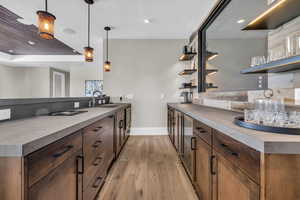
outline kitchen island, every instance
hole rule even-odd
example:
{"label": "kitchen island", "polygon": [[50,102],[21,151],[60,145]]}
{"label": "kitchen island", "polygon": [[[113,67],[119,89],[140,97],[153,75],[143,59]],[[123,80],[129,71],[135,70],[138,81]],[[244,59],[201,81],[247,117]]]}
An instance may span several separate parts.
{"label": "kitchen island", "polygon": [[42,116],[13,121],[1,122],[0,127],[0,172],[2,180],[0,186],[0,199],[11,200],[62,199],[82,199],[91,200],[95,198],[104,182],[109,169],[113,162],[118,156],[129,136],[131,120],[131,104],[119,104],[118,106],[112,107],[98,107],[81,109],[88,112],[86,112],[73,116]]}

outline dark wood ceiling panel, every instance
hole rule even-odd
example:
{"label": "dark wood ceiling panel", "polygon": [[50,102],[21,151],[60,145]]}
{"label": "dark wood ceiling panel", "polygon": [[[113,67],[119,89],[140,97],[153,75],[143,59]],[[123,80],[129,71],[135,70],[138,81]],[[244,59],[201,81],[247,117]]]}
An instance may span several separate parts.
{"label": "dark wood ceiling panel", "polygon": [[[39,31],[35,25],[26,25],[19,22],[18,19],[23,18],[10,11],[4,7],[0,5],[0,51],[8,54],[15,55],[80,55],[78,52],[74,53],[72,48],[68,46],[62,42],[56,39],[52,40],[46,40],[39,37],[37,33]],[[27,41],[31,41],[35,43],[35,45],[30,45]],[[14,52],[10,52],[11,49]]]}

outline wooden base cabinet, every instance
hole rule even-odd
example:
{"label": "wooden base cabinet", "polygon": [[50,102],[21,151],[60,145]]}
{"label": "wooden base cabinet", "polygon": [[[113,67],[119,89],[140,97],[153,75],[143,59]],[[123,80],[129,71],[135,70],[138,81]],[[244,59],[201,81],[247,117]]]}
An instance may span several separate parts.
{"label": "wooden base cabinet", "polygon": [[125,140],[127,140],[130,135],[131,126],[132,118],[132,111],[131,106],[128,106],[125,110]]}
{"label": "wooden base cabinet", "polygon": [[[115,157],[116,129],[118,134],[118,146],[120,151],[126,140],[126,136],[124,130],[131,125],[124,126],[124,109],[122,108],[114,114],[104,118],[80,130],[23,157],[0,157],[0,200],[93,200],[95,199],[105,181],[109,169]],[[119,126],[116,126],[116,121],[118,121]]]}
{"label": "wooden base cabinet", "polygon": [[[188,173],[192,181],[200,200],[300,200],[300,192],[299,188],[300,180],[300,154],[267,154],[261,153],[242,143],[194,119],[193,124],[193,138],[195,138],[196,144],[190,143],[195,154],[193,162],[194,168],[194,173]],[[179,150],[179,140],[175,133],[174,146]],[[182,115],[184,119],[187,118],[184,113],[176,112],[177,116]],[[169,135],[172,135],[171,128],[169,128]],[[175,128],[180,126],[177,122]],[[169,113],[170,118],[173,116]],[[171,142],[173,137],[170,136]],[[171,111],[171,106],[168,110]],[[181,156],[179,151],[179,157]]]}
{"label": "wooden base cabinet", "polygon": [[174,109],[168,108],[168,133],[171,143],[174,144],[174,140],[175,124],[175,115],[174,111],[175,113]]}
{"label": "wooden base cabinet", "polygon": [[29,188],[28,193],[28,200],[51,200],[55,199],[76,200],[81,200],[82,198],[81,193],[82,195],[82,189],[81,185],[82,181],[82,176],[78,170],[80,168],[78,165],[78,157],[82,154],[79,152],[70,157],[65,161],[58,167],[46,176]]}
{"label": "wooden base cabinet", "polygon": [[[235,199],[242,200],[260,200],[260,185],[253,180],[256,176],[256,170],[259,169],[259,163],[257,163],[257,158],[259,161],[260,154],[254,150],[220,133],[206,127],[200,123],[194,122],[194,133],[197,138],[196,142],[195,161],[195,175],[194,186],[201,200],[231,200]],[[249,168],[252,168],[253,173],[248,173],[254,177],[253,178],[247,175]],[[252,165],[248,167],[245,163]]]}
{"label": "wooden base cabinet", "polygon": [[260,200],[260,189],[259,185],[255,183],[237,167],[220,155],[214,151],[212,159],[212,165],[213,187],[213,200],[231,200],[235,199],[244,200]]}
{"label": "wooden base cabinet", "polygon": [[124,110],[120,110],[122,111],[118,111],[116,115],[116,122],[115,139],[115,151],[116,155],[120,155],[119,154],[122,148],[124,143],[125,143],[125,115]]}
{"label": "wooden base cabinet", "polygon": [[208,200],[212,199],[212,182],[211,167],[212,151],[211,147],[200,138],[196,136],[196,141],[195,162],[195,173],[194,182],[195,188],[201,200]]}

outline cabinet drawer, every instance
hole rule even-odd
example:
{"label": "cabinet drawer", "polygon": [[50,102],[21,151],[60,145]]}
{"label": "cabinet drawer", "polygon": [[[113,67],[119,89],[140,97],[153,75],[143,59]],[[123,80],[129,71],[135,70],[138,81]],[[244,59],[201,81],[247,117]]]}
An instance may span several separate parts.
{"label": "cabinet drawer", "polygon": [[196,120],[194,120],[193,127],[194,134],[195,134],[201,138],[206,142],[211,145],[212,143],[212,129],[204,124]]}
{"label": "cabinet drawer", "polygon": [[103,152],[104,147],[103,135],[105,131],[105,129],[101,124],[100,122],[97,122],[85,128],[83,134],[83,148],[85,160],[86,165],[88,166],[95,158],[99,153]]}
{"label": "cabinet drawer", "polygon": [[49,145],[38,151],[31,154],[27,157],[28,167],[28,181],[29,187],[31,186],[49,173],[49,172],[57,167],[76,152],[82,148],[82,136],[81,132],[77,132],[60,140],[59,141]]}
{"label": "cabinet drawer", "polygon": [[235,140],[230,137],[219,132],[214,130],[213,133],[213,146],[216,151],[223,155],[226,159],[230,161],[239,168],[253,180],[257,183],[259,184],[260,182],[260,153],[257,151]]}
{"label": "cabinet drawer", "polygon": [[106,166],[105,163],[105,152],[101,152],[97,155],[96,155],[85,164],[85,171],[83,179],[83,189],[87,188],[90,182],[96,174],[99,169],[103,169],[104,170]]}
{"label": "cabinet drawer", "polygon": [[83,199],[86,200],[94,200],[101,187],[104,183],[105,176],[105,172],[101,169],[94,175],[92,179],[88,185],[84,190],[83,193]]}

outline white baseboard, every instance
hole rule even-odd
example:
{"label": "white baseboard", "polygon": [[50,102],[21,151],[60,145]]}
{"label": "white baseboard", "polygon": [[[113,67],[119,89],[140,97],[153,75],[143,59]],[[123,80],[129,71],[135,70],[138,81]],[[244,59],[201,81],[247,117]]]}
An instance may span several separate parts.
{"label": "white baseboard", "polygon": [[131,128],[130,135],[168,135],[167,128],[165,127],[147,127],[143,128]]}

